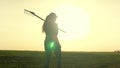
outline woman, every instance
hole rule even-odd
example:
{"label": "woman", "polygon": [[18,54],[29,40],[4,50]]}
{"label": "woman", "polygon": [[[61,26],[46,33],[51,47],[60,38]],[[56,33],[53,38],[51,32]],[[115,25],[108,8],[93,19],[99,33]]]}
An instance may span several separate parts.
{"label": "woman", "polygon": [[44,44],[46,56],[45,67],[43,68],[49,68],[50,57],[51,57],[52,52],[54,52],[57,57],[57,68],[61,68],[61,46],[57,37],[58,31],[58,27],[56,23],[55,22],[57,17],[55,13],[50,13],[46,18],[46,19],[43,25],[43,32],[45,32],[46,36]]}

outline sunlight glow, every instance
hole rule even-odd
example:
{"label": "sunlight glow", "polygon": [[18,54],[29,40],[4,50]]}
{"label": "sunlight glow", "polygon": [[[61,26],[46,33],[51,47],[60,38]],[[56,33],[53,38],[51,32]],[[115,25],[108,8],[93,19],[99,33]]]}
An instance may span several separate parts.
{"label": "sunlight glow", "polygon": [[89,15],[81,8],[76,6],[68,5],[62,5],[58,7],[53,11],[57,14],[58,17],[56,23],[58,23],[58,26],[62,29],[66,31],[68,33],[64,33],[60,32],[59,34],[59,38],[61,39],[68,40],[81,38],[85,36],[90,32],[90,22]]}

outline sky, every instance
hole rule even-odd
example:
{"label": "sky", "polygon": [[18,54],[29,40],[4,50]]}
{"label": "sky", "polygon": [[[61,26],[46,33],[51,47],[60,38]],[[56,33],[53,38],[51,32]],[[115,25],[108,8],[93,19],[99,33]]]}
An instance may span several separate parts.
{"label": "sky", "polygon": [[[24,11],[24,9],[32,10],[44,19],[49,13],[54,12],[58,13],[58,20],[59,18],[58,22],[65,22],[60,24],[59,25],[67,32],[66,34],[61,32],[59,32],[60,34],[59,39],[62,47],[62,51],[109,51],[120,50],[120,26],[120,0],[0,0],[0,26],[0,50],[33,50],[44,51],[44,40],[45,36],[43,32],[42,34],[42,27],[43,21],[29,14],[25,14]],[[69,36],[67,37],[65,39],[65,36]],[[67,25],[68,27],[64,26]],[[59,21],[59,20],[61,20],[63,21]],[[74,36],[73,37],[73,38],[70,37]],[[61,18],[66,18],[64,19]],[[71,36],[70,34],[71,32]]]}

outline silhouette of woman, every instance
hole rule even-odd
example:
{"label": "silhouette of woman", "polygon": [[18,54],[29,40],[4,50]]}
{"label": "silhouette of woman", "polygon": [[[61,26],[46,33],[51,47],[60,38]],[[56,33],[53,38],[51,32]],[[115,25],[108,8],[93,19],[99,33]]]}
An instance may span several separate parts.
{"label": "silhouette of woman", "polygon": [[45,32],[46,36],[44,43],[46,57],[45,64],[44,68],[49,68],[49,64],[52,53],[53,52],[54,52],[57,58],[57,68],[61,68],[61,57],[62,59],[61,54],[61,45],[60,44],[57,36],[58,32],[58,27],[56,23],[55,22],[57,17],[55,13],[50,13],[46,18],[46,19],[43,25],[43,32]]}

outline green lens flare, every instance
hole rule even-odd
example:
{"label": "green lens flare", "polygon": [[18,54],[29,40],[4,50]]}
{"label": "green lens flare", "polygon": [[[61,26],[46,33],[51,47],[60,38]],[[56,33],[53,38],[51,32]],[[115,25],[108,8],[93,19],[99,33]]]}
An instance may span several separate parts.
{"label": "green lens flare", "polygon": [[54,46],[54,42],[51,42],[50,44],[50,48],[53,48]]}

